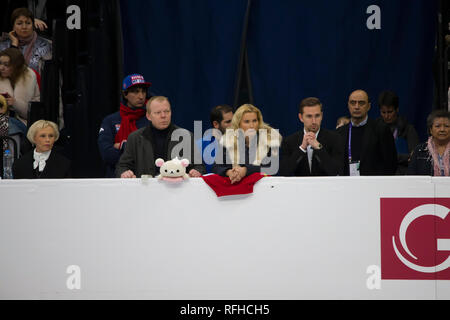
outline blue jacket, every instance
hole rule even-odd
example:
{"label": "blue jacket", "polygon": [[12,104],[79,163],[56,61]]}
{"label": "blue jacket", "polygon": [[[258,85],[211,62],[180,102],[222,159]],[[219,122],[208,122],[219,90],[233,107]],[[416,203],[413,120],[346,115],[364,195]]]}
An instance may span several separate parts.
{"label": "blue jacket", "polygon": [[[126,145],[125,142],[120,150],[114,148],[115,137],[120,128],[121,118],[119,111],[105,117],[102,122],[101,127],[99,131],[98,142],[99,151],[102,158],[106,165],[106,172],[105,177],[110,178],[115,177],[115,168],[118,161]],[[139,129],[145,127],[149,125],[149,121],[144,114],[144,116],[136,121],[136,127]]]}
{"label": "blue jacket", "polygon": [[[215,138],[214,136],[210,135],[206,136],[201,139],[196,140],[196,143],[198,148],[202,153],[202,159],[204,166],[205,164],[206,172],[207,174],[212,173],[213,173],[212,169],[214,165],[215,159],[215,154],[216,148],[220,147],[219,146],[218,142]],[[205,150],[209,145],[209,147],[205,152]]]}
{"label": "blue jacket", "polygon": [[17,134],[21,134],[24,136],[25,136],[27,132],[27,128],[25,124],[24,124],[19,120],[15,118],[11,117],[9,117],[8,131],[8,135],[12,136],[13,135]]}

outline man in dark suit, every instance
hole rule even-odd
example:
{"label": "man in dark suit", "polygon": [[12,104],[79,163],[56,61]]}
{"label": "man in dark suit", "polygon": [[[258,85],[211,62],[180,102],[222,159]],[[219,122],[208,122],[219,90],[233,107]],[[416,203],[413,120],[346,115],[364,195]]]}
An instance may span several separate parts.
{"label": "man in dark suit", "polygon": [[331,176],[342,175],[343,171],[342,165],[343,149],[341,140],[339,135],[334,132],[320,127],[323,116],[322,104],[318,98],[310,97],[301,101],[298,116],[305,128],[284,139],[281,148],[280,175],[285,176]]}
{"label": "man in dark suit", "polygon": [[397,153],[393,137],[388,126],[380,121],[369,119],[368,114],[371,107],[368,95],[364,90],[356,90],[349,95],[348,107],[351,117],[351,123],[337,129],[337,130],[344,142],[344,147],[342,160],[344,167],[344,175],[356,176],[363,175],[394,175],[397,167]]}

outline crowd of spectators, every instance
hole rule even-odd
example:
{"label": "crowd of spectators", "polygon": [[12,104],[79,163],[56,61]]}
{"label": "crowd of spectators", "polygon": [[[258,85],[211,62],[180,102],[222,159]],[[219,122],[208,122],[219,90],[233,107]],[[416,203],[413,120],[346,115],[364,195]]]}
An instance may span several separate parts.
{"label": "crowd of spectators", "polygon": [[[218,105],[211,110],[211,133],[198,141],[194,141],[192,133],[172,123],[172,110],[169,98],[161,96],[150,97],[147,92],[151,84],[138,74],[131,74],[122,81],[122,102],[116,112],[105,117],[99,129],[98,148],[106,167],[105,177],[138,178],[144,175],[157,176],[159,168],[154,163],[157,158],[171,160],[173,151],[178,146],[172,135],[184,135],[189,140],[187,153],[183,148],[179,156],[188,158],[190,164],[187,171],[191,177],[198,177],[206,173],[215,173],[229,178],[232,183],[238,183],[245,177],[256,172],[272,175],[299,176],[406,175],[450,176],[450,117],[448,111],[433,111],[427,119],[429,139],[421,144],[416,129],[399,113],[400,99],[393,91],[382,91],[378,98],[380,116],[377,120],[369,118],[368,113],[372,105],[368,94],[363,90],[356,90],[350,93],[347,103],[349,112],[338,119],[335,130],[322,129],[321,123],[326,108],[317,97],[304,98],[300,103],[298,114],[292,114],[299,119],[300,130],[285,138],[263,120],[262,112],[254,105],[244,104],[234,111],[229,105]],[[48,29],[46,22],[36,18],[28,8],[21,7],[11,11],[11,30],[0,38],[0,136],[13,137],[19,146],[26,137],[33,147],[30,151],[21,153],[18,148],[19,158],[14,164],[14,178],[70,178],[70,161],[52,148],[59,135],[59,129],[55,123],[43,119],[33,123],[28,123],[29,103],[40,100],[40,77],[45,61],[52,58],[52,42],[39,35],[38,31]],[[4,138],[1,151],[11,147]]]}

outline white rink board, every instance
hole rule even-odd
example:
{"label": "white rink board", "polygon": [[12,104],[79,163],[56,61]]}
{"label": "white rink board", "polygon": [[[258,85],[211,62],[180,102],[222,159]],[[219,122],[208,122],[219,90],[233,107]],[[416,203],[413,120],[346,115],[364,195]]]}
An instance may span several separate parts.
{"label": "white rink board", "polygon": [[[450,197],[450,180],[425,177],[358,177],[302,178],[265,177],[256,184],[252,195],[220,198],[200,179],[191,179],[178,185],[171,185],[151,179],[147,181],[114,179],[46,180],[0,181],[0,299],[232,299],[450,299],[450,280],[382,280],[380,289],[368,289],[368,266],[380,266],[380,198],[414,198]],[[65,271],[74,264],[80,268],[80,289],[68,289],[67,282],[72,275]]]}

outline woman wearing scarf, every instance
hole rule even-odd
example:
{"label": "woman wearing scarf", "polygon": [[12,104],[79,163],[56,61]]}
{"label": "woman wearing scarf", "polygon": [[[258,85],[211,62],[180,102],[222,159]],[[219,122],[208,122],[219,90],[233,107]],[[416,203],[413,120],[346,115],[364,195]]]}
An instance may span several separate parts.
{"label": "woman wearing scarf", "polygon": [[35,73],[31,69],[26,66],[24,58],[22,54],[18,49],[12,48],[8,48],[0,52],[0,93],[5,97],[10,110],[15,112],[17,118],[27,125],[28,110],[30,101],[40,101],[40,92]]}
{"label": "woman wearing scarf", "polygon": [[59,131],[57,125],[51,121],[43,120],[37,120],[29,129],[27,135],[28,140],[36,147],[21,157],[13,163],[13,175],[14,179],[47,179],[70,178],[70,161],[58,153],[53,149],[54,143],[59,139]]}
{"label": "woman wearing scarf", "polygon": [[408,175],[415,175],[450,176],[450,112],[443,110],[436,110],[431,113],[427,119],[427,125],[430,135],[428,141],[422,144],[418,145],[412,153],[408,168]]}
{"label": "woman wearing scarf", "polygon": [[19,8],[14,10],[11,16],[11,21],[13,29],[6,37],[2,37],[0,44],[0,51],[10,47],[18,48],[24,56],[26,64],[40,75],[43,68],[45,60],[51,59],[52,55],[52,49],[50,41],[38,36],[33,27],[34,17],[32,13],[26,8]]}

